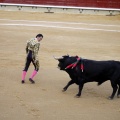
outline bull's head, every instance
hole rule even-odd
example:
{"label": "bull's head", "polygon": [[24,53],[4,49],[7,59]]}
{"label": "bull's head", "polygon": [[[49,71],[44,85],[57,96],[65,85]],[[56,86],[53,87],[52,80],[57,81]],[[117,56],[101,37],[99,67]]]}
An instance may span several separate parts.
{"label": "bull's head", "polygon": [[64,55],[66,56],[58,57],[54,57],[53,55],[54,59],[55,59],[59,61],[58,66],[59,69],[61,70],[65,70],[66,66],[66,61],[69,57],[69,55]]}
{"label": "bull's head", "polygon": [[76,58],[75,57],[71,57],[68,55],[64,55],[66,56],[59,57],[55,57],[53,58],[59,61],[58,66],[59,69],[62,70],[66,70],[66,67],[76,61]]}

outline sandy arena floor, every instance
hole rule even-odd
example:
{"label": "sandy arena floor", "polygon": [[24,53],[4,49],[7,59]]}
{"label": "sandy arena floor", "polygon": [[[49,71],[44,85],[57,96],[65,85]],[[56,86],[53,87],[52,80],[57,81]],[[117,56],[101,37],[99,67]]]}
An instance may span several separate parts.
{"label": "sandy arena floor", "polygon": [[[67,83],[70,79],[68,75],[64,72],[57,69],[58,62],[52,58],[53,55],[58,56],[67,55],[65,54],[73,55],[77,55],[85,58],[99,60],[107,60],[109,59],[120,60],[120,16],[94,16],[62,14],[35,13],[3,11],[0,11],[0,77],[0,120],[120,120],[120,99],[115,97],[112,101],[106,98],[111,94],[112,90],[109,80],[105,83],[98,87],[96,83],[89,83],[85,84],[82,94],[81,98],[76,98],[74,97],[78,91],[78,85],[73,85],[63,94],[62,89]],[[36,84],[30,84],[28,79],[33,69],[33,66],[30,67],[26,77],[26,83],[21,85],[21,76],[24,65],[26,55],[25,50],[26,41],[35,36],[39,33],[43,33],[44,37],[43,41],[41,42],[41,46],[39,54],[40,64],[40,70],[35,79]]]}

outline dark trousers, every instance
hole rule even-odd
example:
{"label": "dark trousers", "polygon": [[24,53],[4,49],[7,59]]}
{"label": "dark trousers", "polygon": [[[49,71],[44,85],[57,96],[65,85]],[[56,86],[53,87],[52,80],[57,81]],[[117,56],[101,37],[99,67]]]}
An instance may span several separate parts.
{"label": "dark trousers", "polygon": [[40,70],[39,69],[39,61],[35,62],[34,61],[32,56],[33,54],[31,50],[29,50],[28,52],[28,56],[27,54],[26,60],[25,67],[23,71],[28,71],[28,69],[31,63],[32,62],[36,71]]}

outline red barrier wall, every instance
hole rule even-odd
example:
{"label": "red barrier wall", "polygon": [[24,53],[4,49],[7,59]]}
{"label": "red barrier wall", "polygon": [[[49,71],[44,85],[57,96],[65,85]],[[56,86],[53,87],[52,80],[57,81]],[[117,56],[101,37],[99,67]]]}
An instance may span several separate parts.
{"label": "red barrier wall", "polygon": [[68,6],[83,7],[90,7],[105,8],[115,8],[120,9],[120,0],[0,0],[0,3],[8,3],[23,4],[30,4],[45,5],[49,5],[64,6]]}

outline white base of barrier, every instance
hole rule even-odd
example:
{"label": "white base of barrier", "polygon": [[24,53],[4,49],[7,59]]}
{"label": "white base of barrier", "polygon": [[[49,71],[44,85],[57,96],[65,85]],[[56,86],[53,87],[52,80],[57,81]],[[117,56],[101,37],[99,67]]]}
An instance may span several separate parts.
{"label": "white base of barrier", "polygon": [[50,13],[60,13],[75,14],[88,14],[92,15],[90,14],[95,15],[112,15],[110,16],[115,15],[120,15],[120,9],[112,9],[108,8],[110,9],[104,8],[99,8],[83,7],[76,7],[60,6],[54,6],[42,5],[38,5],[22,4],[12,4],[4,3],[0,3],[0,10],[11,11],[20,11],[35,12]]}

